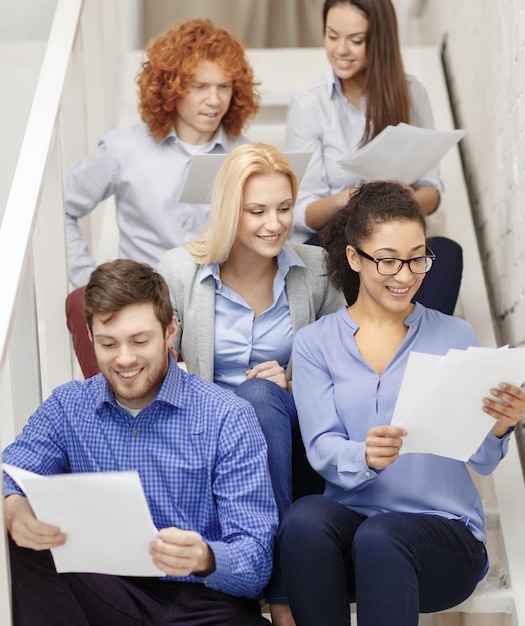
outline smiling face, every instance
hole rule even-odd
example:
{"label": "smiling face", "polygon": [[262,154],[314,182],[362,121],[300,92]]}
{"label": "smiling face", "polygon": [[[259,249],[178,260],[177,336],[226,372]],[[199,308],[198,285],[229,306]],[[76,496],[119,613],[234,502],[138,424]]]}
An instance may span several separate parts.
{"label": "smiling face", "polygon": [[115,397],[120,403],[129,408],[140,409],[151,403],[161,386],[168,368],[168,349],[178,327],[174,318],[164,333],[151,303],[138,303],[126,306],[114,314],[93,315],[92,336],[96,357],[100,370],[114,391]]}
{"label": "smiling face", "polygon": [[224,72],[220,65],[214,61],[204,60],[199,63],[192,80],[188,86],[188,92],[177,101],[174,125],[177,135],[183,142],[193,145],[201,145],[210,141],[220,124],[230,105],[233,92],[233,81]]}
{"label": "smiling face", "polygon": [[337,77],[342,81],[360,80],[364,78],[367,63],[366,58],[366,38],[368,30],[368,19],[362,11],[354,6],[344,3],[333,6],[327,13],[324,40],[324,45],[328,60],[332,66]]}
{"label": "smiling face", "polygon": [[246,181],[243,192],[243,205],[233,251],[237,253],[262,256],[266,258],[272,258],[278,255],[291,229],[293,221],[293,202],[292,189],[289,178],[286,174],[273,173],[262,175],[252,175]]}
{"label": "smiling face", "polygon": [[[407,314],[412,307],[411,301],[419,288],[426,274],[413,274],[409,269],[408,264],[404,264],[399,272],[392,276],[385,276],[378,273],[375,263],[359,255],[353,246],[347,246],[347,259],[352,269],[359,273],[360,284],[359,288],[358,301],[370,310],[380,310],[396,313]],[[410,259],[426,255],[425,234],[421,223],[415,221],[397,220],[389,222],[378,224],[373,231],[371,236],[359,243],[359,248],[375,259],[388,258]]]}

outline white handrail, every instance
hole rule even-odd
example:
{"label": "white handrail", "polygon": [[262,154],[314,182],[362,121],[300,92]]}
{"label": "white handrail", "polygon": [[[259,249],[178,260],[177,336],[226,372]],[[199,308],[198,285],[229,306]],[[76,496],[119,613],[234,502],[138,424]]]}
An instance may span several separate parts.
{"label": "white handrail", "polygon": [[0,369],[4,364],[18,293],[31,240],[45,171],[56,130],[56,123],[70,56],[84,0],[61,0],[58,4],[22,146],[0,230],[0,267],[10,269],[4,273],[2,284],[2,305],[0,309]]}

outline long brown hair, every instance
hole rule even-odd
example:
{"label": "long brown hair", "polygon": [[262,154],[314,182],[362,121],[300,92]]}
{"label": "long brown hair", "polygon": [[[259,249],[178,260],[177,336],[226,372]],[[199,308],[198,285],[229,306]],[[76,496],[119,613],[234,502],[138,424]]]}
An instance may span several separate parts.
{"label": "long brown hair", "polygon": [[326,0],[323,7],[323,31],[325,31],[328,11],[336,5],[351,5],[363,12],[368,20],[368,30],[366,38],[366,57],[367,61],[366,78],[366,123],[361,145],[365,145],[389,125],[396,125],[401,122],[409,123],[410,104],[407,84],[402,61],[399,41],[397,20],[395,10],[391,0]]}

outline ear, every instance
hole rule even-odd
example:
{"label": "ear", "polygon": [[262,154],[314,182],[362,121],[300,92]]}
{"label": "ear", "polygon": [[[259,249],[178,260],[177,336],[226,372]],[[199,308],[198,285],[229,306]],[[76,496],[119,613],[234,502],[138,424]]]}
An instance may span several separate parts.
{"label": "ear", "polygon": [[353,246],[347,244],[346,249],[346,255],[348,263],[352,270],[356,272],[360,272],[361,262],[361,258],[358,254]]}
{"label": "ear", "polygon": [[88,325],[86,325],[87,331],[88,336],[91,343],[94,343],[92,334],[90,329]]}
{"label": "ear", "polygon": [[177,333],[178,327],[178,322],[175,316],[173,316],[171,321],[166,329],[165,338],[168,349],[170,347]]}

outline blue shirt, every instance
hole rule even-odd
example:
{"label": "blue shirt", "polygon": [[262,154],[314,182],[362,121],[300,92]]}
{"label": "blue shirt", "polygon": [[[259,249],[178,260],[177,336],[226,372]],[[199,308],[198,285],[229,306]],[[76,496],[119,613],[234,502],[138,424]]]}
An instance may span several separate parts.
{"label": "blue shirt", "polygon": [[[441,355],[445,355],[449,349],[465,349],[478,343],[473,330],[467,322],[415,304],[415,308],[405,320],[408,331],[403,343],[380,377],[361,356],[354,336],[359,328],[345,308],[321,319],[297,332],[294,344],[294,396],[297,406],[301,430],[310,463],[327,481],[325,495],[367,516],[390,511],[426,513],[461,520],[479,540],[485,541],[484,520],[482,502],[465,463],[436,455],[415,453],[401,455],[395,462],[379,472],[368,468],[365,452],[365,439],[371,427],[390,423],[410,351]],[[468,463],[477,472],[485,476],[492,472],[507,451],[509,434],[500,439],[490,433]]]}
{"label": "blue shirt", "polygon": [[[345,98],[339,80],[331,68],[324,76],[292,99],[288,109],[286,132],[286,147],[288,151],[313,151],[312,157],[299,187],[298,197],[294,209],[294,229],[289,240],[301,242],[307,240],[315,231],[307,226],[305,220],[306,208],[313,202],[361,184],[363,180],[342,168],[338,161],[357,150],[365,130],[366,116],[366,96],[361,97],[360,108],[356,107]],[[412,75],[406,75],[410,101],[410,124],[425,128],[434,128],[433,115],[426,90]],[[435,167],[417,182],[418,186],[431,185],[441,194],[444,186]]]}
{"label": "blue shirt", "polygon": [[[116,403],[112,390],[101,374],[83,382],[73,381],[56,389],[31,417],[23,431],[3,453],[3,461],[42,475],[76,472],[92,472],[138,470],[155,525],[159,529],[172,526],[199,532],[211,548],[215,556],[216,570],[205,579],[192,575],[178,580],[203,583],[222,592],[237,596],[258,597],[269,578],[272,566],[272,553],[278,518],[267,466],[267,447],[251,405],[230,392],[182,371],[170,357],[169,370],[155,399],[134,418]],[[4,473],[5,496],[21,492],[17,485]]]}
{"label": "blue shirt", "polygon": [[201,282],[211,275],[215,280],[214,382],[232,390],[246,380],[246,370],[260,363],[275,360],[286,370],[292,349],[293,333],[288,300],[285,285],[285,278],[291,266],[305,267],[304,262],[289,244],[285,243],[277,258],[278,268],[273,283],[273,305],[254,319],[254,312],[242,296],[221,282],[219,264],[210,264],[202,268],[200,276]]}
{"label": "blue shirt", "polygon": [[[77,287],[86,284],[96,264],[79,229],[78,220],[92,212],[100,202],[114,195],[117,222],[119,233],[118,257],[143,262],[156,267],[163,253],[199,236],[205,225],[209,214],[209,204],[180,203],[179,199],[185,180],[192,156],[180,142],[174,130],[158,143],[153,139],[146,124],[141,123],[128,128],[112,130],[104,136],[93,153],[88,158],[72,167],[66,178],[64,190],[69,279]],[[243,137],[230,137],[220,126],[209,146],[209,153],[227,153],[237,146],[248,141]]]}

